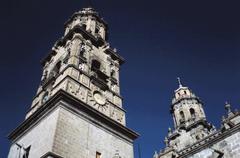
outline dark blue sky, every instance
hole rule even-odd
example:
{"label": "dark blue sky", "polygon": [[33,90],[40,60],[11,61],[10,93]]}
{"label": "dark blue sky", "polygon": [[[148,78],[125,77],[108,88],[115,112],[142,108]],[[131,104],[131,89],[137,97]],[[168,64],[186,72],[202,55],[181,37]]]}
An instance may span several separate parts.
{"label": "dark blue sky", "polygon": [[[218,127],[220,123],[221,116],[225,113],[224,108],[225,101],[229,101],[234,108],[240,108],[240,37],[240,9],[237,1],[205,0],[198,1],[158,0],[141,1],[137,0],[123,0],[119,1],[111,0],[93,0],[94,7],[104,18],[108,22],[110,29],[110,43],[117,48],[126,61],[121,70],[121,88],[124,98],[124,106],[127,111],[127,122],[129,127],[139,132],[141,136],[136,142],[141,148],[142,158],[152,157],[154,151],[163,148],[163,140],[169,126],[172,126],[172,119],[169,113],[169,109],[173,93],[177,86],[176,77],[181,76],[184,85],[189,86],[203,101],[208,120]],[[82,8],[86,2],[79,0],[44,0],[38,1],[2,0],[0,6],[1,26],[0,24],[1,42],[1,102],[0,125],[0,157],[6,157],[9,149],[9,142],[5,136],[22,122],[39,84],[41,72],[40,60],[47,54],[56,40],[63,35],[63,23],[75,12]],[[137,151],[135,157],[139,157]]]}

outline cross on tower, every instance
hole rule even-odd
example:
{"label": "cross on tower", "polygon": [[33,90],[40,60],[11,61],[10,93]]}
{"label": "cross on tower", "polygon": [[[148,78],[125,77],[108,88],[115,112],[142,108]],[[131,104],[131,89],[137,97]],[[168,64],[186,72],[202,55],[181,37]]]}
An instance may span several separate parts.
{"label": "cross on tower", "polygon": [[179,87],[182,87],[182,85],[180,77],[177,77],[178,83],[179,83]]}

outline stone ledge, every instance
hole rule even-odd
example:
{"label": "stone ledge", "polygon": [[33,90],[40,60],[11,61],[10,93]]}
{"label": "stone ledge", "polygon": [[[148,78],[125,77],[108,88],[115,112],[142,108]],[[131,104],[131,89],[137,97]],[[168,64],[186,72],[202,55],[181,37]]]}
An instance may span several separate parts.
{"label": "stone ledge", "polygon": [[88,114],[89,116],[95,118],[93,119],[99,120],[106,125],[117,131],[131,140],[135,140],[139,135],[130,129],[124,126],[108,117],[103,114],[100,113],[95,109],[91,107],[85,103],[74,97],[62,90],[60,90],[53,96],[51,98],[46,104],[41,107],[34,113],[22,123],[12,132],[8,135],[8,139],[12,140],[12,141],[16,139],[31,127],[34,123],[40,120],[42,116],[55,107],[56,107],[57,103],[63,101],[67,103],[78,110]]}

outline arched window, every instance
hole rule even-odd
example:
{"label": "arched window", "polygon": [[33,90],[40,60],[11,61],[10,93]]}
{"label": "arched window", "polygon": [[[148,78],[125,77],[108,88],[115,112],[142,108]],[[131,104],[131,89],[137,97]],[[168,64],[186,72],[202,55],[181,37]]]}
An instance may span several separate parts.
{"label": "arched window", "polygon": [[63,60],[63,63],[66,64],[67,64],[70,57],[70,49],[68,49],[67,52],[67,54]]}
{"label": "arched window", "polygon": [[50,77],[56,77],[60,72],[61,65],[61,61],[59,61],[54,67],[51,72]]}
{"label": "arched window", "polygon": [[180,92],[177,93],[179,97],[181,96]]}
{"label": "arched window", "polygon": [[86,24],[83,24],[82,27],[85,31],[86,29]]}
{"label": "arched window", "polygon": [[96,60],[92,60],[92,62],[91,69],[94,70],[100,70],[101,64],[100,62]]}
{"label": "arched window", "polygon": [[86,56],[83,54],[85,54],[85,50],[82,49],[80,52],[80,57],[84,58],[82,57]]}
{"label": "arched window", "polygon": [[190,110],[191,117],[194,119],[196,118],[195,110],[192,108]]}
{"label": "arched window", "polygon": [[42,100],[42,104],[46,103],[46,102],[49,98],[49,92],[48,91],[46,92],[45,93],[43,96]]}
{"label": "arched window", "polygon": [[184,122],[185,120],[185,116],[183,111],[180,111],[180,122]]}
{"label": "arched window", "polygon": [[97,35],[99,32],[99,28],[96,27],[95,32]]}
{"label": "arched window", "polygon": [[196,139],[197,140],[201,139],[200,138],[197,134]]}
{"label": "arched window", "polygon": [[84,57],[85,59],[85,50],[86,52],[85,46],[86,45],[82,44],[80,50],[80,57]]}

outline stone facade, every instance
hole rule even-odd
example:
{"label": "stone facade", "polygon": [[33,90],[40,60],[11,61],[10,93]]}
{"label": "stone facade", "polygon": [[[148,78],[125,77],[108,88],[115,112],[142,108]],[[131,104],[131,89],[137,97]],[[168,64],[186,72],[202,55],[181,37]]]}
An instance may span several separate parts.
{"label": "stone facade", "polygon": [[217,130],[214,126],[207,122],[206,117],[204,111],[202,107],[202,103],[198,97],[187,87],[183,87],[179,79],[179,88],[175,91],[175,95],[172,102],[171,112],[173,116],[174,124],[174,131],[169,127],[168,135],[165,139],[166,148],[160,151],[159,153],[155,152],[154,158],[240,158],[240,112],[238,111],[232,112],[230,104],[226,104],[225,108],[227,109],[227,118],[223,117],[221,129]]}
{"label": "stone facade", "polygon": [[23,136],[18,136],[18,138],[12,143],[15,143],[11,146],[10,151],[8,157],[11,158],[17,158],[21,155],[19,146],[15,145],[16,143],[20,145],[24,145],[24,148],[31,146],[32,150],[33,151],[29,153],[29,157],[40,157],[44,155],[46,153],[52,150],[53,142],[56,129],[56,125],[57,123],[59,110],[55,110],[50,114],[52,115],[46,114],[46,115],[41,121],[37,122],[36,121],[34,125],[31,126],[35,127],[24,131]]}
{"label": "stone facade", "polygon": [[8,158],[80,158],[134,158],[133,142],[139,135],[126,127],[125,111],[122,105],[122,98],[120,94],[119,73],[120,66],[125,60],[117,53],[116,49],[112,49],[110,45],[107,41],[108,25],[93,8],[85,8],[80,11],[75,13],[65,24],[65,35],[57,41],[48,55],[42,62],[43,70],[41,81],[37,93],[27,114],[25,121],[10,134],[9,138],[12,142]]}
{"label": "stone facade", "polygon": [[[100,153],[102,157],[113,157],[117,150],[121,155],[121,157],[129,158],[133,158],[133,149],[132,142],[114,133],[109,131],[106,127],[102,127],[101,125],[95,124],[91,122],[86,119],[82,118],[68,110],[63,107],[64,108],[60,108],[58,120],[53,147],[53,152],[64,157],[78,158],[81,157],[96,157],[96,151]],[[78,150],[80,149],[87,149],[85,150]]]}

